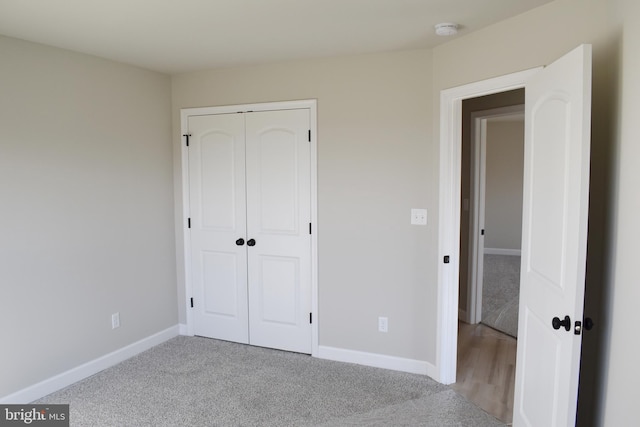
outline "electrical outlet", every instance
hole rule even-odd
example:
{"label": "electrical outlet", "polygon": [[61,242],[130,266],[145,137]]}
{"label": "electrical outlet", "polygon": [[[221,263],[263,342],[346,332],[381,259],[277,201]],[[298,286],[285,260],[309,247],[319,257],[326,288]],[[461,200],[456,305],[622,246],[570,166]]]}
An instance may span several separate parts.
{"label": "electrical outlet", "polygon": [[111,319],[112,325],[112,329],[116,329],[116,328],[120,327],[120,323],[119,312],[112,314]]}
{"label": "electrical outlet", "polygon": [[388,318],[386,317],[379,317],[378,320],[378,331],[381,332],[388,332]]}
{"label": "electrical outlet", "polygon": [[427,210],[425,209],[411,209],[411,224],[414,225],[426,225],[427,223]]}

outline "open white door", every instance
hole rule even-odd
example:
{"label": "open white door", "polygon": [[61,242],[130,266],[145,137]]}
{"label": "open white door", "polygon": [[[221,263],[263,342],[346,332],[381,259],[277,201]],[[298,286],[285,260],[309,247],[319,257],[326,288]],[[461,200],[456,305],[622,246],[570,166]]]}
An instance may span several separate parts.
{"label": "open white door", "polygon": [[[582,322],[586,255],[589,184],[591,81],[591,45],[582,45],[533,76],[526,84],[525,125],[525,149],[521,285],[514,411],[514,426],[575,426],[581,346],[581,329],[578,322]],[[558,317],[553,327],[551,320]]]}

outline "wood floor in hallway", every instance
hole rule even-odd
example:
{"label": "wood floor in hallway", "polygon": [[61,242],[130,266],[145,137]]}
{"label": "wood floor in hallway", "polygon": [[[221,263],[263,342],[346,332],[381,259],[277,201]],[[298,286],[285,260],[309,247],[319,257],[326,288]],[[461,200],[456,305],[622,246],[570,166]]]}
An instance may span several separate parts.
{"label": "wood floor in hallway", "polygon": [[457,372],[457,382],[452,385],[453,389],[490,414],[507,424],[512,424],[513,414],[516,352],[517,339],[481,324],[472,325],[459,321]]}

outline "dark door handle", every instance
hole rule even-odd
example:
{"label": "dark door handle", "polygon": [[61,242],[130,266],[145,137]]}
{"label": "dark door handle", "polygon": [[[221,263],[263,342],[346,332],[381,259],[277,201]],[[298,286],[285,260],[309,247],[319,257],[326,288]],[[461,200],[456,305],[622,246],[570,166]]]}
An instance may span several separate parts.
{"label": "dark door handle", "polygon": [[552,325],[555,330],[557,330],[561,328],[559,327],[564,327],[566,331],[570,331],[571,327],[571,321],[569,315],[565,316],[564,320],[560,320],[557,316],[552,319]]}
{"label": "dark door handle", "polygon": [[240,238],[238,239],[237,239],[235,243],[236,243],[236,245],[240,246],[244,245],[245,242],[244,239]]}
{"label": "dark door handle", "polygon": [[590,318],[588,317],[584,319],[584,329],[586,330],[590,330],[593,328],[594,324],[593,320]]}
{"label": "dark door handle", "polygon": [[250,239],[247,241],[247,245],[250,246],[255,246],[256,242],[254,239]]}

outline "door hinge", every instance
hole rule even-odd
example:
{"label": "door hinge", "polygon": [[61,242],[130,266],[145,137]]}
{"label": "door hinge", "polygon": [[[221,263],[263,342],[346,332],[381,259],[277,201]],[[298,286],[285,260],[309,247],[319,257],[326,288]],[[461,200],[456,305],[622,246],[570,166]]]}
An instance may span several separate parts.
{"label": "door hinge", "polygon": [[309,323],[312,324],[312,313],[309,313]]}
{"label": "door hinge", "polygon": [[311,142],[311,130],[309,130],[308,133],[308,142]]}
{"label": "door hinge", "polygon": [[193,298],[190,298],[190,305],[192,309],[194,307],[194,303]]}
{"label": "door hinge", "polygon": [[309,223],[309,233],[311,236],[312,232],[312,223]]}
{"label": "door hinge", "polygon": [[187,223],[188,221],[188,228],[191,228],[191,220],[189,217]]}
{"label": "door hinge", "polygon": [[183,135],[186,139],[186,146],[189,147],[189,139],[191,135],[192,134],[185,134]]}
{"label": "door hinge", "polygon": [[485,235],[485,231],[483,228],[481,231],[481,235],[484,236]]}
{"label": "door hinge", "polygon": [[443,262],[446,264],[448,264],[450,261],[450,256],[446,255],[448,256],[444,256]]}

